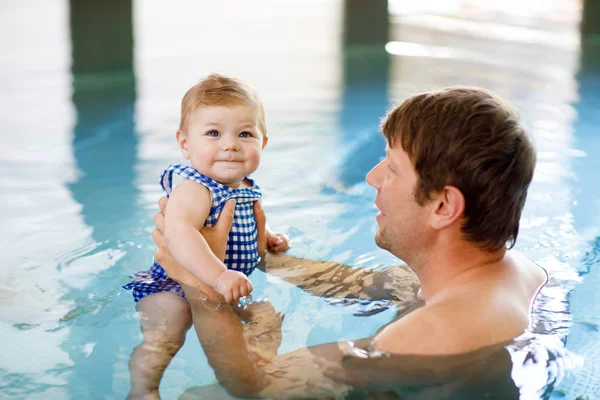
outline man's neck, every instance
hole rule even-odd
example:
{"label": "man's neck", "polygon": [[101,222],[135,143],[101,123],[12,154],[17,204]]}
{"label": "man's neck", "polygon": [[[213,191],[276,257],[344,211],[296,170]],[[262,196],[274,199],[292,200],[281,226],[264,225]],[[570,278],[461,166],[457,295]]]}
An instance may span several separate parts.
{"label": "man's neck", "polygon": [[452,246],[437,246],[439,250],[428,251],[426,256],[413,264],[409,264],[417,275],[421,283],[421,298],[426,302],[434,298],[445,290],[461,281],[461,279],[475,272],[481,268],[489,268],[490,264],[495,264],[503,259],[506,253],[504,248],[494,252],[488,252],[480,249],[467,242],[463,242]]}

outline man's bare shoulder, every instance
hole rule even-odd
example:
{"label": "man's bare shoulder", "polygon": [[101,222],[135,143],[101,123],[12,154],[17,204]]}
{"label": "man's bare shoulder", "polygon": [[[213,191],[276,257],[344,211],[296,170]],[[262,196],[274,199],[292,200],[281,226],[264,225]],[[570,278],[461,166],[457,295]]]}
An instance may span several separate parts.
{"label": "man's bare shoulder", "polygon": [[544,269],[535,263],[518,251],[511,250],[508,254],[507,252],[508,262],[514,265],[517,269],[518,278],[523,278],[526,282],[538,288],[544,285],[548,279],[548,275],[545,269]]}
{"label": "man's bare shoulder", "polygon": [[374,339],[374,344],[376,348],[396,354],[437,355],[457,354],[467,352],[483,346],[470,340],[475,337],[481,329],[471,326],[474,322],[465,308],[455,302],[427,305],[414,311],[389,325],[379,332]]}
{"label": "man's bare shoulder", "polygon": [[466,279],[446,288],[424,306],[387,326],[375,338],[375,345],[380,349],[399,354],[454,354],[468,352],[487,346],[508,341],[523,333],[529,324],[531,305],[537,293],[546,280],[546,275],[544,271],[525,257],[515,252],[498,265],[471,275]]}

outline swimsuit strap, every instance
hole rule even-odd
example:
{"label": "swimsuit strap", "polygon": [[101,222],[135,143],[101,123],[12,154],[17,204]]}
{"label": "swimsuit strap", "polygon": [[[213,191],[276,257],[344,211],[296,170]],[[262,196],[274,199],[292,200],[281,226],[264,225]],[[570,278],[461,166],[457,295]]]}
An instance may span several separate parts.
{"label": "swimsuit strap", "polygon": [[176,165],[171,165],[161,174],[160,183],[168,198],[172,190],[173,182],[173,173],[175,173],[186,179],[197,182],[205,186],[212,191],[215,189],[226,189],[227,187],[202,174],[192,167],[180,164],[174,164]]}
{"label": "swimsuit strap", "polygon": [[251,188],[231,188],[218,182],[207,176],[201,173],[194,168],[190,166],[179,164],[175,164],[170,166],[161,174],[160,183],[168,198],[172,190],[173,182],[173,173],[174,173],[186,179],[194,181],[203,185],[209,189],[212,193],[218,197],[222,196],[226,193],[235,197],[242,197],[240,198],[261,196],[261,192],[259,188],[250,177],[245,177],[251,184]]}

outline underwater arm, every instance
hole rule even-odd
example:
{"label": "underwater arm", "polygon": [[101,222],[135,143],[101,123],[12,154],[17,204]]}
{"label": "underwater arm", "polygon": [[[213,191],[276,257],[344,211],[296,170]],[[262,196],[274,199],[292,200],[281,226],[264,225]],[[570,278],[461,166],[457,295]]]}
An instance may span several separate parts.
{"label": "underwater arm", "polygon": [[348,266],[337,262],[327,261],[318,261],[299,258],[290,255],[269,253],[261,270],[285,280],[316,296],[331,298],[370,300],[388,300],[394,302],[412,302],[417,299],[416,295],[419,285],[417,278],[409,269],[398,266],[382,268],[362,268]]}

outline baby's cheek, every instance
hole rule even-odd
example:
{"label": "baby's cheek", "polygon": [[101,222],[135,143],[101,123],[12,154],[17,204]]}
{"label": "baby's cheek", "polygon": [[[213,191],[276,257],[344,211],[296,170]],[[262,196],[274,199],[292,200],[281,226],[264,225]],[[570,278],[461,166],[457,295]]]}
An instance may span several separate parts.
{"label": "baby's cheek", "polygon": [[261,160],[261,156],[260,152],[253,152],[249,158],[251,168],[254,169],[258,168]]}

